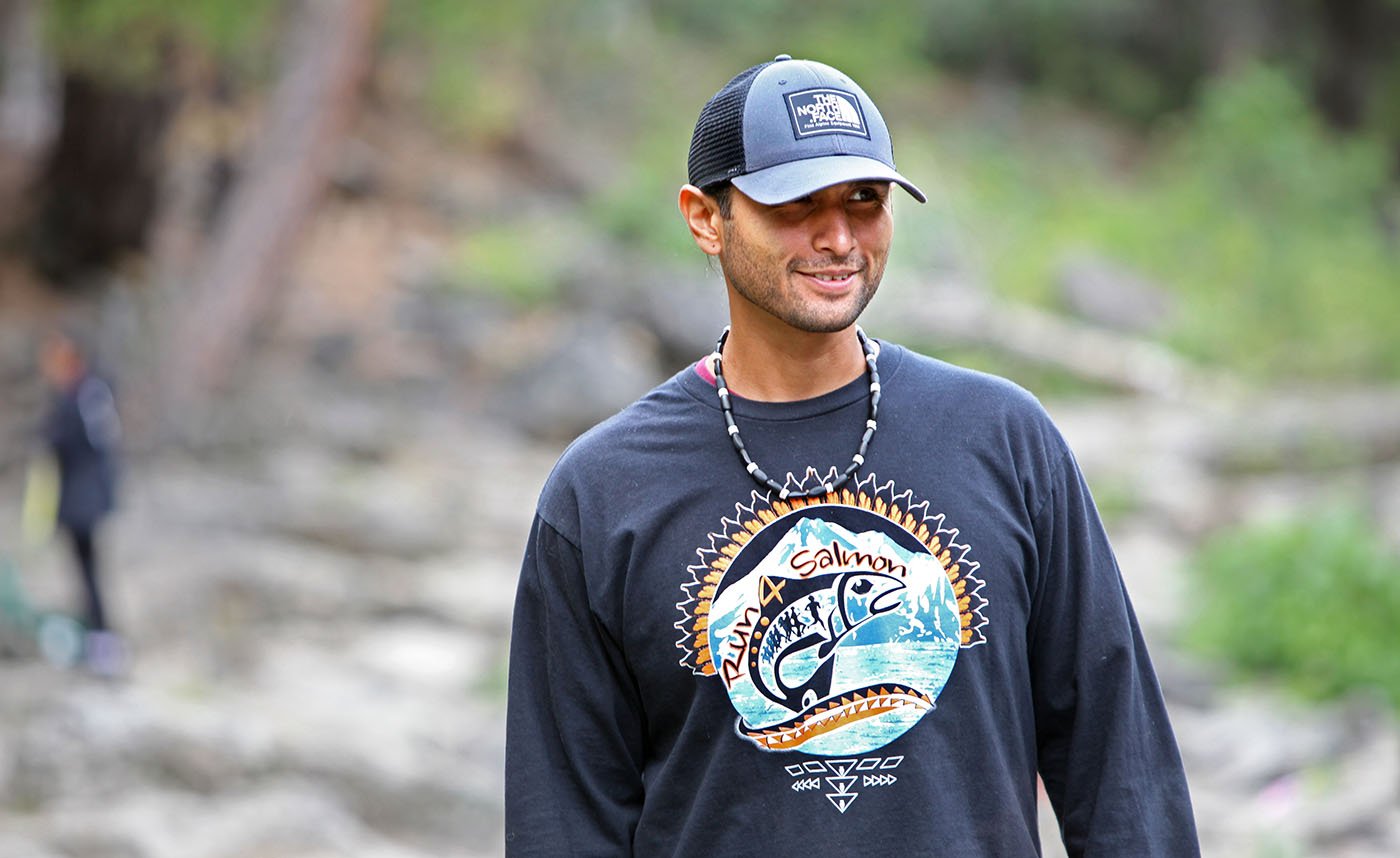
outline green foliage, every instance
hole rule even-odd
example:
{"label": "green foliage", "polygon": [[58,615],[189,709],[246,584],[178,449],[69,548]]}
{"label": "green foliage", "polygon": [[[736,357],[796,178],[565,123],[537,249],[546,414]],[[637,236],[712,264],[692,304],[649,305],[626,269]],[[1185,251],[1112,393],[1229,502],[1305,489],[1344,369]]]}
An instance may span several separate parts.
{"label": "green foliage", "polygon": [[1376,691],[1400,707],[1400,650],[1396,646],[1396,618],[1400,616],[1400,556],[1384,544],[1366,520],[1354,512],[1332,508],[1307,519],[1228,531],[1206,542],[1192,566],[1196,610],[1188,634],[1188,643],[1206,654],[1223,659],[1245,676],[1277,678],[1309,697],[1332,697],[1360,689]]}
{"label": "green foliage", "polygon": [[[1277,72],[1258,69],[1223,82],[1208,92],[1188,133],[1174,146],[1156,178],[1160,186],[1167,188],[1164,230],[1184,251],[1171,272],[1187,296],[1196,329],[1181,331],[1180,344],[1201,355],[1221,354],[1257,370],[1328,376],[1348,374],[1400,376],[1400,292],[1394,288],[1400,275],[1400,250],[1385,238],[1377,213],[1387,193],[1387,155],[1383,147],[1364,137],[1335,138],[1325,133],[1295,88]],[[1241,322],[1233,332],[1220,324],[1225,318]]]}
{"label": "green foliage", "polygon": [[697,261],[701,258],[682,221],[676,200],[682,177],[676,176],[677,168],[670,169],[640,170],[628,175],[615,185],[609,187],[589,204],[589,220],[612,238],[625,246],[645,248],[666,255],[693,254]]}
{"label": "green foliage", "polygon": [[917,60],[925,31],[935,20],[925,0],[886,0],[877,6],[855,12],[845,0],[748,0],[740,12],[732,6],[696,3],[691,0],[652,0],[657,29],[668,36],[701,41],[727,55],[732,74],[751,64],[764,61],[781,52],[800,58],[809,57],[836,65],[866,84],[875,76]]}
{"label": "green foliage", "polygon": [[680,0],[576,0],[517,0],[511,3],[464,3],[459,0],[403,0],[390,5],[387,27],[391,46],[408,47],[420,66],[427,106],[439,123],[473,141],[491,141],[542,108],[560,110],[596,125],[602,116],[635,131],[658,121],[669,126],[677,104],[687,105],[683,122],[687,133],[701,102],[736,71],[781,52],[823,58],[868,81],[923,67],[917,51],[925,14],[917,0],[890,0],[878,14],[851,15],[849,4],[832,0],[755,0],[737,11]]}
{"label": "green foliage", "polygon": [[675,92],[671,85],[682,68],[668,64],[670,58],[655,55],[658,48],[646,18],[635,16],[633,4],[624,0],[515,0],[509,3],[477,3],[458,0],[405,0],[390,4],[386,25],[389,45],[412,57],[430,118],[468,143],[511,144],[517,127],[554,115],[595,128],[603,117],[628,130],[638,127],[635,107]]}
{"label": "green foliage", "polygon": [[950,144],[954,171],[968,174],[953,204],[970,212],[995,285],[1010,294],[1042,303],[1054,303],[1054,278],[1067,253],[1086,248],[1137,269],[1175,294],[1180,308],[1166,335],[1172,344],[1200,360],[1267,380],[1341,377],[1400,378],[1400,253],[1384,232],[1378,212],[1397,192],[1388,179],[1385,148],[1364,137],[1336,138],[1323,129],[1293,85],[1278,72],[1258,67],[1213,83],[1196,112],[1159,136],[1132,180],[1113,174],[1110,157],[1072,138],[1055,140],[1053,130],[991,129]]}
{"label": "green foliage", "polygon": [[1195,82],[1206,73],[1208,24],[1204,0],[1173,0],[1169,3],[1134,0],[1001,0],[995,4],[976,0],[931,0],[925,3],[924,52],[936,63],[964,74],[990,76],[1038,91],[1057,95],[1134,122],[1145,122],[1186,104]]}
{"label": "green foliage", "polygon": [[512,78],[533,47],[543,48],[542,30],[547,22],[548,4],[542,0],[519,0],[507,3],[482,3],[453,0],[408,0],[389,4],[386,26],[389,45],[414,56],[422,63],[424,106],[440,125],[468,136],[488,139],[509,127],[525,104],[526,96]]}
{"label": "green foliage", "polygon": [[[536,306],[556,296],[569,254],[566,243],[557,239],[562,225],[528,222],[516,224],[507,223],[472,232],[458,249],[452,268],[452,282],[467,290],[500,296],[520,307]],[[540,236],[555,233],[556,240],[541,241]]]}
{"label": "green foliage", "polygon": [[197,47],[226,62],[246,64],[259,51],[280,7],[278,0],[242,0],[236,4],[220,0],[56,0],[48,5],[47,35],[67,67],[146,84],[162,78],[166,53],[177,43]]}

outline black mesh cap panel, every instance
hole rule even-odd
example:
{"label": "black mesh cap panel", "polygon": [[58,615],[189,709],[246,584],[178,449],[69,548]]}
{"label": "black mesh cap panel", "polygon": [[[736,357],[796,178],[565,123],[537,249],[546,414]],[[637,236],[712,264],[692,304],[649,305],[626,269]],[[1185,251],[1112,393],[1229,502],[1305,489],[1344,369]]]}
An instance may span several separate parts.
{"label": "black mesh cap panel", "polygon": [[701,111],[693,133],[688,159],[689,183],[702,188],[744,173],[746,168],[743,138],[743,115],[748,93],[754,77],[771,62],[766,62],[754,66],[738,74],[707,102]]}

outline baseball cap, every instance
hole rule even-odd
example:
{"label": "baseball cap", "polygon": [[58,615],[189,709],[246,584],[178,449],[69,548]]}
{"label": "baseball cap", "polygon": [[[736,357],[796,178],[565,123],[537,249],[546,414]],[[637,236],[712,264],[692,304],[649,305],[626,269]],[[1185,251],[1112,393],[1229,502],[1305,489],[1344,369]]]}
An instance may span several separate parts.
{"label": "baseball cap", "polygon": [[927,201],[924,193],[895,169],[890,135],[881,114],[861,87],[839,70],[812,60],[796,60],[785,54],[747,69],[732,79],[703,106],[694,130],[688,157],[689,183],[702,188],[728,179],[751,199],[770,205],[792,200],[833,184],[864,180],[887,180],[899,184],[921,203]]}

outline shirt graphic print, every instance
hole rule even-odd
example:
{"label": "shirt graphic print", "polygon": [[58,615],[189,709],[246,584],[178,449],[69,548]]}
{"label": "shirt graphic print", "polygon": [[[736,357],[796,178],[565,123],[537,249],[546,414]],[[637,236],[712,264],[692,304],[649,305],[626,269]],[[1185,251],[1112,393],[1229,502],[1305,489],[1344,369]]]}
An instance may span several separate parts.
{"label": "shirt graphic print", "polygon": [[[985,642],[986,602],[971,551],[928,505],[870,475],[852,488],[807,499],[772,499],[759,492],[702,547],[678,608],[682,665],[722,683],[737,714],[735,735],[769,752],[799,751],[828,759],[788,765],[796,789],[821,786],[821,779],[879,784],[892,781],[899,757],[855,759],[888,745],[932,711],[961,651]],[[841,788],[842,799],[829,797],[843,813],[856,793]]]}

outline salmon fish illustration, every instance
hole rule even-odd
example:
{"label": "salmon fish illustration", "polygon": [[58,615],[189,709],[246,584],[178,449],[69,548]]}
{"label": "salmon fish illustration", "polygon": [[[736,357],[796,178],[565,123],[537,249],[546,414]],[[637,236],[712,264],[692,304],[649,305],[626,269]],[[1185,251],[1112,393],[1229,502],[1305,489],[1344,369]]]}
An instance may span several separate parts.
{"label": "salmon fish illustration", "polygon": [[895,576],[867,571],[851,571],[805,579],[760,579],[760,587],[766,589],[755,639],[756,658],[750,660],[749,677],[760,694],[796,713],[807,710],[829,697],[832,677],[840,645],[857,629],[874,618],[900,607],[905,583]]}

